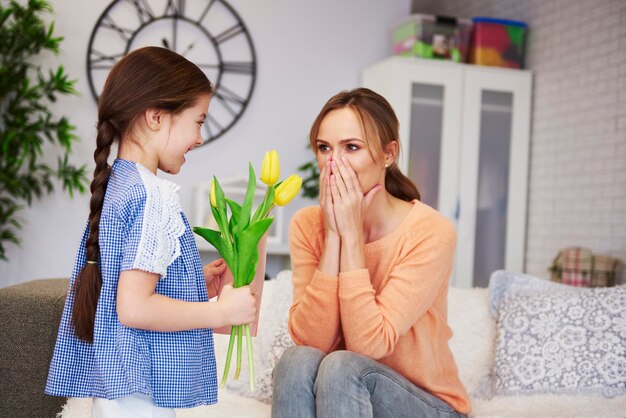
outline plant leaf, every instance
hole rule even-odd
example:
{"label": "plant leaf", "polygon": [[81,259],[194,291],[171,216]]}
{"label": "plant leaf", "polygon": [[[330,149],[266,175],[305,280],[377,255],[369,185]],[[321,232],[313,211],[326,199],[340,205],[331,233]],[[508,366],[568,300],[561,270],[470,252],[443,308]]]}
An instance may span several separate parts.
{"label": "plant leaf", "polygon": [[217,208],[214,208],[211,204],[211,209],[215,219],[223,236],[229,247],[232,247],[232,243],[230,231],[228,224],[228,219],[225,200],[225,196],[223,190],[216,177],[214,177],[215,191],[215,199],[217,204]]}
{"label": "plant leaf", "polygon": [[229,229],[232,235],[235,236],[238,230],[237,225],[237,221],[240,215],[241,207],[238,203],[226,197],[226,202],[231,210],[231,217],[229,223]]}
{"label": "plant leaf", "polygon": [[256,210],[251,222],[256,222],[264,215],[268,212],[270,208],[273,203],[275,192],[275,185],[269,186],[268,187],[266,194],[263,201]]}
{"label": "plant leaf", "polygon": [[219,253],[225,260],[228,266],[232,269],[231,264],[234,264],[234,260],[232,248],[229,248],[226,244],[224,239],[220,232],[208,228],[198,227],[194,227],[193,232],[203,238],[216,248]]}
{"label": "plant leaf", "polygon": [[273,222],[273,218],[269,217],[261,220],[253,224],[238,234],[239,242],[238,250],[239,260],[238,258],[239,272],[241,273],[240,278],[246,282],[243,284],[248,284],[253,280],[258,260],[258,244],[260,240],[267,231]]}
{"label": "plant leaf", "polygon": [[238,224],[239,231],[246,229],[250,223],[250,216],[256,188],[256,179],[254,170],[251,164],[249,162],[249,176],[247,188],[246,193],[239,217]]}

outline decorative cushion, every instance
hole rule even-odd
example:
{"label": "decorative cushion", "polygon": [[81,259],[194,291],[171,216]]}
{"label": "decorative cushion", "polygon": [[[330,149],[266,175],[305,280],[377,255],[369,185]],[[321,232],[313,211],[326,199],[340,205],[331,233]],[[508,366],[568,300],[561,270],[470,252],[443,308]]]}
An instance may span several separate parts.
{"label": "decorative cushion", "polygon": [[507,296],[516,295],[520,295],[543,294],[568,290],[573,291],[584,289],[578,288],[546,280],[538,277],[516,272],[501,270],[497,270],[491,274],[489,284],[489,309],[493,318],[497,318],[500,304]]}
{"label": "decorative cushion", "polygon": [[626,394],[626,287],[621,287],[562,291],[543,294],[515,294],[507,296],[498,305],[496,353],[492,382],[494,393],[504,395],[514,395],[540,393],[616,396]]}

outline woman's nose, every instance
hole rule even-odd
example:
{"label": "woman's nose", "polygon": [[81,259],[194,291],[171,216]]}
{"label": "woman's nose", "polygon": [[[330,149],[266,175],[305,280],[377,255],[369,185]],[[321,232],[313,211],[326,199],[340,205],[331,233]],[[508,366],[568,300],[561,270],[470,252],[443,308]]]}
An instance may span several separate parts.
{"label": "woman's nose", "polygon": [[343,154],[341,150],[339,149],[335,149],[334,151],[333,149],[332,158],[333,160],[337,160],[341,158]]}

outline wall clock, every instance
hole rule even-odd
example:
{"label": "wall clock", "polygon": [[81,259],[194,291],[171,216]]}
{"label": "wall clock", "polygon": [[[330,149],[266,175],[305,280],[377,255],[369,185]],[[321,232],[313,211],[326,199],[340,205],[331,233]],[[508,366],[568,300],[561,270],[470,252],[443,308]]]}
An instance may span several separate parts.
{"label": "wall clock", "polygon": [[107,7],[99,18],[91,34],[87,56],[87,72],[90,90],[97,101],[111,67],[131,50],[150,45],[165,47],[184,56],[202,69],[215,86],[216,92],[211,102],[210,111],[203,128],[205,144],[218,138],[226,132],[239,120],[246,109],[254,89],[257,69],[256,56],[251,36],[243,21],[233,8],[225,0],[115,0]]}

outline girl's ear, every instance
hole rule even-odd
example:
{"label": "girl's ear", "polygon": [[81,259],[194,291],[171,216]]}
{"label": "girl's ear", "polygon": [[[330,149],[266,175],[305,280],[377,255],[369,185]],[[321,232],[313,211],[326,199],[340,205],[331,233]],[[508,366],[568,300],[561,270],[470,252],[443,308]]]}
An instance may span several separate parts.
{"label": "girl's ear", "polygon": [[143,116],[147,126],[150,130],[154,131],[158,131],[161,127],[163,123],[164,112],[159,109],[146,109]]}
{"label": "girl's ear", "polygon": [[396,162],[399,150],[399,145],[397,140],[393,140],[385,146],[383,151],[384,157],[384,163],[386,167],[390,166]]}

